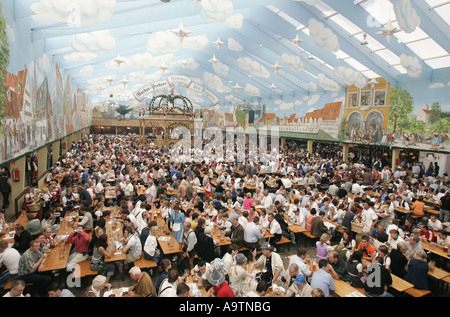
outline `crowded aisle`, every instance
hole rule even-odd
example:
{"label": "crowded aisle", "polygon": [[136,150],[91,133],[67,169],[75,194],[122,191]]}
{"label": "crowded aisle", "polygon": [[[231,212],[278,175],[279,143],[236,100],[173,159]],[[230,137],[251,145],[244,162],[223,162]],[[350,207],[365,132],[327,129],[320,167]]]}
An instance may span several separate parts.
{"label": "crowded aisle", "polygon": [[[400,161],[395,171],[383,158],[344,157],[342,152],[330,150],[327,144],[319,145],[313,153],[289,145],[263,162],[249,163],[207,158],[199,162],[183,160],[168,148],[143,148],[137,135],[115,135],[87,134],[78,143],[73,142],[69,151],[53,164],[43,185],[29,189],[30,200],[25,202],[18,218],[8,224],[2,216],[0,245],[2,272],[0,279],[4,296],[150,297],[314,297],[447,296],[450,267],[448,255],[450,190],[448,175],[438,176],[421,165]],[[379,267],[383,273],[380,286],[372,281]]]}

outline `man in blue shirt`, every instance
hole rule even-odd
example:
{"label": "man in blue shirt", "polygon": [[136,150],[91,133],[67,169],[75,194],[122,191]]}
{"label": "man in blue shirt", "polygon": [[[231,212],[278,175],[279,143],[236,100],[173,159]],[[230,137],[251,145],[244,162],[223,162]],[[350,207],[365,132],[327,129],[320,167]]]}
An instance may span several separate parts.
{"label": "man in blue shirt", "polygon": [[329,273],[331,269],[331,265],[329,264],[327,260],[320,260],[319,263],[319,270],[313,273],[311,280],[311,286],[313,289],[317,288],[321,289],[324,293],[326,298],[327,297],[329,296],[330,291],[334,291],[337,289],[336,288],[332,275]]}

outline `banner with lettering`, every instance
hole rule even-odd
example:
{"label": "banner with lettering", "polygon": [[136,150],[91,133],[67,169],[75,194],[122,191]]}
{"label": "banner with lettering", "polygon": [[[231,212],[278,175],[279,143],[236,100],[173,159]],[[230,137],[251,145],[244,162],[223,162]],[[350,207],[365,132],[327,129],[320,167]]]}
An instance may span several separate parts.
{"label": "banner with lettering", "polygon": [[166,89],[166,88],[170,89],[179,83],[183,84],[185,88],[192,90],[202,95],[212,102],[212,106],[217,105],[220,101],[218,97],[209,90],[203,86],[193,82],[191,78],[183,75],[169,75],[166,79],[154,82],[147,85],[135,91],[133,95],[138,101],[142,102],[144,97],[149,94],[153,93],[158,90]]}

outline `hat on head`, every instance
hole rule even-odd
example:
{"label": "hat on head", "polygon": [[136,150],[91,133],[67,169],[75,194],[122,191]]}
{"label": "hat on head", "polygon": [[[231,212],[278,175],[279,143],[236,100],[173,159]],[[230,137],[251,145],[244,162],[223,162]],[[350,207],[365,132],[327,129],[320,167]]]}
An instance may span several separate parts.
{"label": "hat on head", "polygon": [[240,253],[238,253],[235,258],[237,264],[241,264],[245,263],[248,259],[247,258],[244,254]]}
{"label": "hat on head", "polygon": [[295,283],[295,284],[300,285],[302,285],[305,281],[306,280],[304,275],[303,274],[299,274],[296,276]]}
{"label": "hat on head", "polygon": [[105,284],[107,279],[106,278],[105,276],[101,275],[97,275],[94,279],[92,283],[92,286],[97,289],[98,288]]}
{"label": "hat on head", "polygon": [[272,250],[272,245],[271,245],[267,242],[265,242],[261,247],[261,249],[270,250]]}
{"label": "hat on head", "polygon": [[212,285],[214,286],[218,286],[222,284],[225,280],[225,274],[224,274],[222,269],[216,270],[217,269],[212,269],[210,273],[207,277],[207,281]]}

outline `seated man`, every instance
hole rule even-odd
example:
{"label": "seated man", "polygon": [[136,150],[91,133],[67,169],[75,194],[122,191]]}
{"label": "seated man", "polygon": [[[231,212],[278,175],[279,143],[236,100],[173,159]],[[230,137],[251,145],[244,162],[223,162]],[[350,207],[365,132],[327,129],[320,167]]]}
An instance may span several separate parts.
{"label": "seated man", "polygon": [[47,258],[47,254],[42,252],[40,249],[40,242],[37,240],[35,240],[30,243],[29,249],[24,252],[21,257],[19,261],[18,272],[18,277],[26,283],[30,283],[37,284],[37,295],[43,297],[47,295],[47,288],[53,280],[53,275],[49,272],[42,272],[43,265]]}
{"label": "seated man", "polygon": [[346,282],[350,281],[350,277],[349,272],[348,272],[346,263],[339,255],[336,251],[333,251],[328,254],[328,259],[330,264],[333,269],[330,273],[331,274],[332,274],[334,279],[340,279]]}
{"label": "seated man", "polygon": [[330,272],[332,268],[331,267],[327,260],[323,259],[319,261],[319,270],[313,273],[311,280],[311,287],[314,289],[319,288],[323,292],[325,297],[328,297],[331,291],[335,291],[336,287],[332,276]]}
{"label": "seated man", "polygon": [[232,225],[230,235],[230,240],[232,244],[236,244],[240,249],[244,244],[244,229],[243,227],[239,222],[238,216],[231,219],[231,221]]}
{"label": "seated man", "polygon": [[376,252],[376,248],[370,243],[370,238],[366,235],[364,235],[361,240],[360,244],[358,245],[357,250],[362,251],[363,251],[363,256],[365,259],[372,260],[372,259]]}
{"label": "seated man", "polygon": [[0,268],[3,264],[6,268],[0,276],[0,288],[4,288],[4,287],[8,281],[16,278],[18,273],[18,264],[21,256],[19,252],[14,248],[9,247],[7,241],[3,240],[0,243]]}

